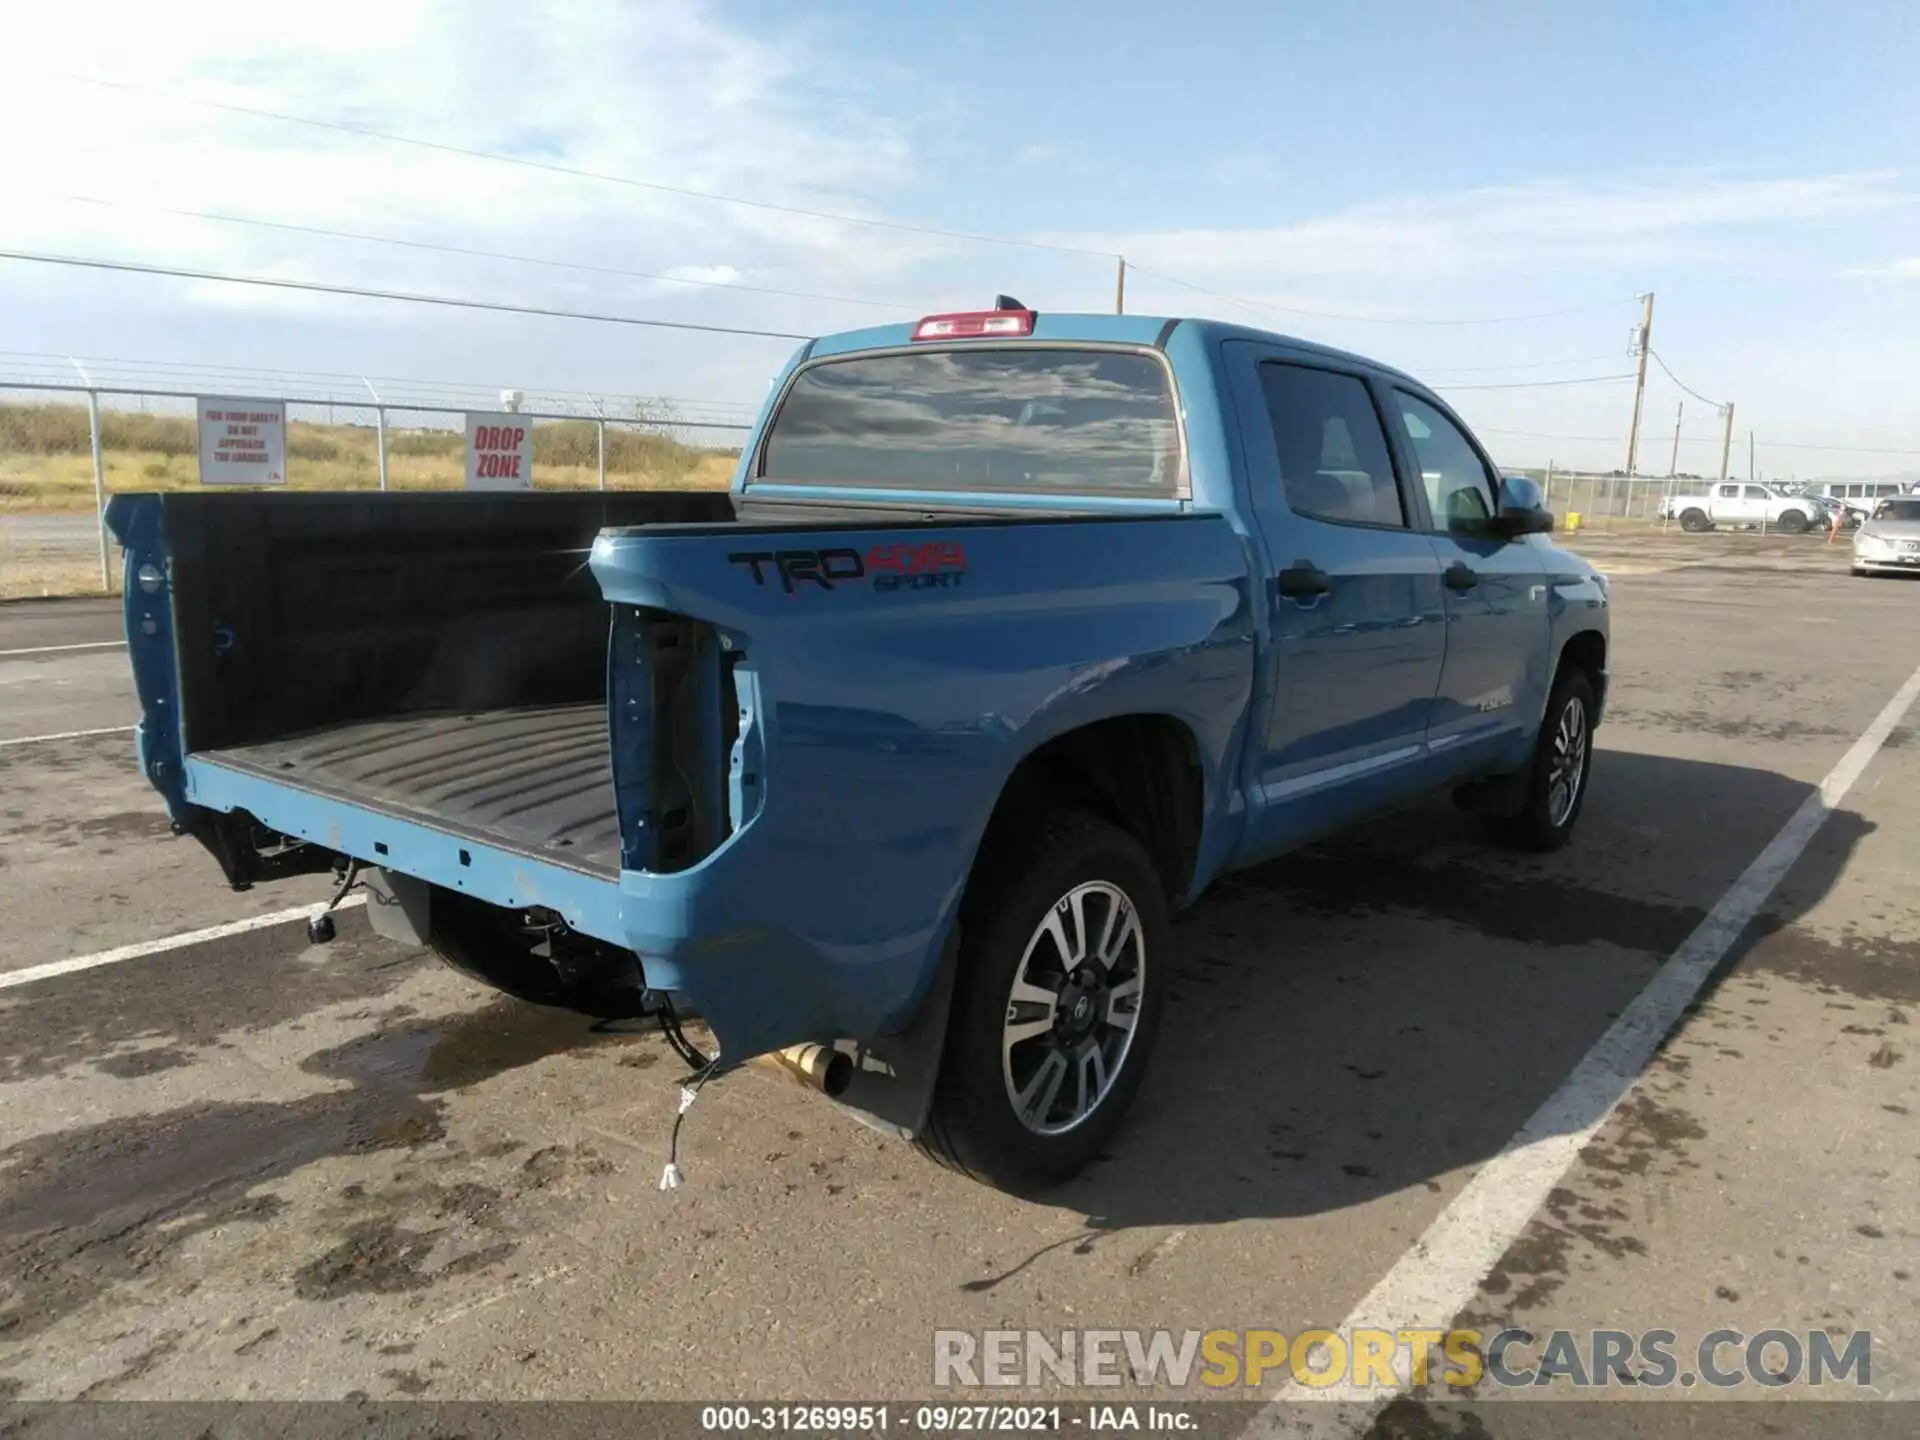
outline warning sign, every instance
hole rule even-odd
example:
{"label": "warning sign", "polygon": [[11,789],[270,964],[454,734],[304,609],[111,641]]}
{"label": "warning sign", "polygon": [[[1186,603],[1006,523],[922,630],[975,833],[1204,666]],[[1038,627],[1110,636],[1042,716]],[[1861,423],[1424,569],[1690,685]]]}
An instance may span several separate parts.
{"label": "warning sign", "polygon": [[467,433],[466,488],[470,490],[527,490],[532,488],[532,438],[530,421],[524,417],[508,413],[468,413],[466,417]]}
{"label": "warning sign", "polygon": [[205,485],[282,485],[286,477],[285,407],[283,401],[233,398],[210,398],[197,401],[200,481]]}

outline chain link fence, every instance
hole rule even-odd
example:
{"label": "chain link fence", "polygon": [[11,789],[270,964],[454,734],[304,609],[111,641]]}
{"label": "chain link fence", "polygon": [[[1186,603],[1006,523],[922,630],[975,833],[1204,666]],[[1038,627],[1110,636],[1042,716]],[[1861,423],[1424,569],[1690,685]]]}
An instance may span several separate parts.
{"label": "chain link fence", "polygon": [[453,490],[466,483],[465,415],[511,409],[531,423],[534,485],[542,489],[725,488],[752,419],[745,406],[667,398],[556,391],[507,394],[477,387],[337,376],[305,376],[212,367],[142,367],[137,375],[114,370],[115,362],[70,362],[67,376],[50,375],[47,357],[0,357],[0,598],[95,593],[118,588],[118,565],[99,515],[106,497],[122,492],[200,488],[196,401],[201,397],[240,396],[281,401],[286,407],[286,488],[301,490]]}
{"label": "chain link fence", "polygon": [[1529,475],[1541,483],[1549,506],[1563,531],[1589,529],[1623,533],[1638,530],[1658,530],[1671,523],[1665,516],[1666,500],[1675,495],[1703,493],[1715,481],[1691,477],[1649,477],[1547,469],[1516,469],[1506,473]]}

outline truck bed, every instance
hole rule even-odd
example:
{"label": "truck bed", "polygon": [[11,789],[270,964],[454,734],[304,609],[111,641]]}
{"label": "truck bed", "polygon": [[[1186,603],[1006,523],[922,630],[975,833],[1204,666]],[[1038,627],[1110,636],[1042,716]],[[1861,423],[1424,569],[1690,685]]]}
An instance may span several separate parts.
{"label": "truck bed", "polygon": [[264,778],[514,852],[598,875],[618,878],[621,840],[612,785],[606,706],[598,702],[456,713],[418,714],[340,724],[296,735],[198,753],[195,760]]}

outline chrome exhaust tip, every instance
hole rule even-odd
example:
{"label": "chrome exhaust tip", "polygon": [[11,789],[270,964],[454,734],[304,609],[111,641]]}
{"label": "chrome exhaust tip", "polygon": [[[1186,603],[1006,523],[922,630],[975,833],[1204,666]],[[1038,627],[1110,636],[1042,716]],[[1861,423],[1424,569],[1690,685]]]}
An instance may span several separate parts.
{"label": "chrome exhaust tip", "polygon": [[852,1057],[827,1044],[805,1043],[781,1049],[771,1057],[802,1083],[831,1097],[836,1097],[844,1093],[850,1083],[853,1072]]}

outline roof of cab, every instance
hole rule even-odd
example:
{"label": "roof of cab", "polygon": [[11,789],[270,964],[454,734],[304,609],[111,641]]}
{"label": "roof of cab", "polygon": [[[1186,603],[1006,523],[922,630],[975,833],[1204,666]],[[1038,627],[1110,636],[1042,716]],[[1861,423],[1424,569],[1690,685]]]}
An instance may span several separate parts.
{"label": "roof of cab", "polygon": [[[1203,341],[1241,339],[1281,346],[1298,353],[1370,368],[1417,383],[1414,377],[1380,361],[1288,335],[1200,317],[1037,311],[1031,337],[995,337],[944,343],[1016,346],[1028,341],[1072,341],[1152,345],[1162,340],[1162,333],[1174,325],[1198,330]],[[826,335],[813,342],[808,353],[811,358],[869,350],[910,347],[917,320]]]}

